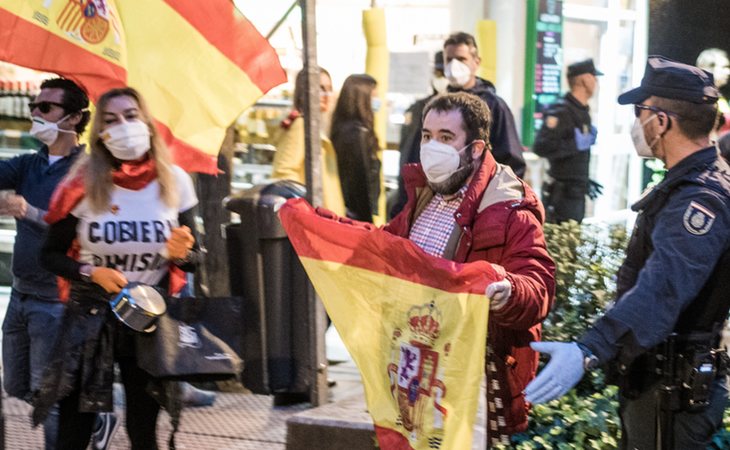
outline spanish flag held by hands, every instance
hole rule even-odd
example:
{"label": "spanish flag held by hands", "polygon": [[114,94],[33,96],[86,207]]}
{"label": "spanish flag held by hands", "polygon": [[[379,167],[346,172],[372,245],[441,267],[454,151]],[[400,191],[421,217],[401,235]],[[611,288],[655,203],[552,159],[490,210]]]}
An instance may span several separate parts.
{"label": "spanish flag held by hands", "polygon": [[143,93],[155,117],[157,126],[173,153],[176,163],[188,171],[217,174],[216,157],[227,128],[241,112],[271,88],[284,82],[286,77],[273,48],[236,9],[231,0],[3,0],[0,4],[0,60],[42,71],[53,72],[73,80],[85,88],[93,101],[109,88],[130,85]]}
{"label": "spanish flag held by hands", "polygon": [[304,199],[293,199],[282,206],[278,214],[291,242],[334,324],[361,372],[368,408],[373,420],[380,447],[385,450],[470,449],[480,386],[484,368],[488,309],[488,300],[484,294],[486,285],[498,279],[490,264],[483,262],[460,264],[428,255],[409,240],[394,236],[369,224],[339,218],[325,210],[314,210]]}

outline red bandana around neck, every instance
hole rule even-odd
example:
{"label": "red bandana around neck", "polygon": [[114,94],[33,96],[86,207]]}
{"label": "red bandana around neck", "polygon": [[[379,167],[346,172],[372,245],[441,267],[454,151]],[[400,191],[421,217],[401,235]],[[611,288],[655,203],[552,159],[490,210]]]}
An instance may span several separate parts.
{"label": "red bandana around neck", "polygon": [[149,157],[141,161],[126,161],[121,163],[120,167],[112,172],[113,181],[115,185],[132,190],[140,190],[146,186],[157,177],[156,162]]}

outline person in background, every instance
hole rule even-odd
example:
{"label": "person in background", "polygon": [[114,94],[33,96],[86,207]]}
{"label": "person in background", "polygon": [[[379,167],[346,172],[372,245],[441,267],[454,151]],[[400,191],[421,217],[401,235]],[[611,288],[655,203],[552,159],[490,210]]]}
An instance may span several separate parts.
{"label": "person in background", "polygon": [[[276,152],[274,156],[272,178],[290,180],[306,185],[305,172],[305,129],[302,115],[306,100],[306,92],[304,86],[305,71],[300,71],[296,78],[293,99],[293,109],[287,117],[280,124],[281,132],[277,139]],[[337,164],[337,157],[331,141],[323,131],[321,135],[321,153],[322,197],[323,206],[339,215],[344,215],[345,211]],[[331,77],[325,69],[320,68],[319,82],[320,90],[320,108],[319,113],[323,115],[329,111],[333,92]]]}
{"label": "person in background", "polygon": [[126,426],[133,450],[157,450],[156,428],[159,405],[149,392],[153,378],[137,366],[136,357],[135,332],[117,320],[108,305],[109,300],[130,282],[139,282],[158,287],[171,295],[178,293],[185,284],[184,271],[192,272],[202,256],[196,242],[193,207],[198,203],[190,176],[174,164],[152,121],[152,117],[140,94],[131,87],[109,90],[99,98],[90,136],[90,153],[80,157],[54,194],[46,219],[50,225],[40,256],[40,264],[46,269],[70,282],[70,292],[57,344],[35,400],[33,418],[36,423],[46,416],[50,405],[59,404],[59,426],[57,445],[58,450],[84,449],[88,445],[97,412],[111,411],[115,361],[118,365],[125,392]]}
{"label": "person in background", "polygon": [[[399,168],[401,168],[407,164],[420,162],[420,148],[422,119],[425,106],[432,98],[447,91],[449,81],[444,74],[443,51],[437,51],[434,56],[431,85],[432,89],[432,93],[428,96],[418,100],[409,107],[405,113],[404,123],[401,129],[399,146],[400,158]],[[407,199],[402,176],[399,173],[398,180],[398,190],[396,196],[395,202],[389,210],[389,218],[396,216],[402,209]]]}
{"label": "person in background", "polygon": [[347,216],[356,220],[373,223],[373,215],[378,214],[378,201],[381,190],[381,162],[378,155],[379,147],[374,128],[374,114],[380,107],[380,101],[376,89],[377,84],[374,78],[366,74],[357,74],[348,76],[343,85],[332,117],[331,138],[336,152],[338,169]]}
{"label": "person in background", "polygon": [[486,103],[491,113],[490,141],[493,156],[498,163],[509,166],[518,177],[524,177],[526,168],[523,152],[513,115],[509,107],[503,99],[497,95],[495,87],[492,83],[477,76],[481,61],[474,37],[468,33],[458,32],[449,36],[444,43],[444,52],[445,74],[450,83],[447,91],[452,92],[464,91],[476,95]]}
{"label": "person in background", "polygon": [[[726,51],[716,48],[709,48],[702,51],[697,57],[696,64],[699,68],[705,70],[713,75],[715,84],[719,88],[724,87],[727,83],[730,76],[730,62]],[[730,129],[730,106],[727,100],[724,96],[720,95],[718,102],[718,109],[720,116],[720,120],[718,124],[717,133],[718,136],[724,136]]]}
{"label": "person in background", "polygon": [[621,449],[705,449],[721,425],[727,401],[727,352],[719,349],[720,333],[730,307],[730,168],[708,139],[715,124],[719,94],[711,75],[703,70],[659,56],[650,56],[641,85],[619,96],[619,104],[632,104],[636,118],[631,135],[638,157],[662,159],[668,171],[663,180],[631,207],[639,213],[626,253],[626,259],[618,272],[616,302],[576,343],[544,342],[531,344],[535,350],[550,354],[550,361],[525,390],[529,402],[543,403],[564,395],[588,372],[600,365],[607,365],[610,384],[619,385],[619,412],[622,425]]}
{"label": "person in background", "polygon": [[567,75],[570,91],[558,102],[548,107],[544,114],[544,122],[535,139],[533,150],[537,155],[548,159],[550,165],[548,173],[552,180],[543,184],[543,201],[547,215],[547,222],[560,223],[569,220],[582,221],[585,215],[585,196],[595,199],[601,192],[601,186],[589,179],[589,170],[591,147],[595,142],[597,134],[596,126],[592,126],[588,102],[596,92],[598,81],[597,77],[603,74],[596,69],[592,58],[569,65]]}
{"label": "person in background", "polygon": [[[60,300],[55,275],[40,267],[37,260],[47,226],[43,219],[53,191],[68,171],[76,157],[83,152],[84,146],[79,144],[78,135],[83,133],[90,119],[89,101],[85,92],[71,80],[56,78],[43,81],[40,92],[29,106],[32,118],[30,134],[43,143],[38,151],[22,155],[0,162],[0,189],[13,190],[0,197],[0,214],[12,216],[16,219],[16,234],[12,259],[13,283],[9,303],[2,326],[3,336],[2,356],[5,390],[11,396],[30,401],[33,393],[39,388],[40,381],[56,341],[64,306]],[[44,422],[45,450],[54,450],[59,416],[54,407]]]}
{"label": "person in background", "polygon": [[[421,164],[409,164],[403,168],[408,200],[404,209],[383,228],[397,236],[409,239],[428,254],[458,263],[485,261],[491,263],[496,281],[488,285],[485,293],[490,303],[487,345],[487,443],[489,447],[509,443],[509,435],[523,431],[527,428],[527,408],[522,391],[537,369],[539,355],[529,347],[529,342],[540,339],[541,325],[553,303],[555,290],[554,263],[547,251],[542,226],[544,211],[535,193],[508,167],[496,162],[489,149],[490,114],[487,104],[472,94],[460,92],[436,96],[425,108],[420,152]],[[485,345],[479,342],[466,345]]]}

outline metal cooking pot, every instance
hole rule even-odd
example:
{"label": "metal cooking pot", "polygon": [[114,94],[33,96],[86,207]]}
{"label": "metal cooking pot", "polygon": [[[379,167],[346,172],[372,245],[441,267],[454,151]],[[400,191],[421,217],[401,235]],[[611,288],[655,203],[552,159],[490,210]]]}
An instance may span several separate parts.
{"label": "metal cooking pot", "polygon": [[113,312],[120,321],[132,329],[139,332],[148,333],[155,330],[157,318],[166,312],[166,304],[164,299],[160,293],[152,287],[143,283],[131,282],[126,286],[109,302]]}

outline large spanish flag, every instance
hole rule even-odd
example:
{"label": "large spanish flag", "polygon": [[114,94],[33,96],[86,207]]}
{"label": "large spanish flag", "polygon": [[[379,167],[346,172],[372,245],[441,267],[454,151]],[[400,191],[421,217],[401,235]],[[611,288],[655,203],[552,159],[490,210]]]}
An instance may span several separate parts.
{"label": "large spanish flag", "polygon": [[285,74],[272,47],[236,9],[231,0],[3,0],[0,4],[0,59],[34,69],[57,73],[74,80],[86,88],[93,100],[110,87],[130,85],[143,93],[155,117],[157,125],[174,154],[176,162],[188,171],[217,173],[216,156],[228,127],[240,113],[268,90],[286,80]]}
{"label": "large spanish flag", "polygon": [[313,209],[302,198],[287,202],[280,210],[279,215],[291,242],[334,324],[361,372],[369,411],[373,419],[380,447],[385,450],[470,449],[485,355],[488,301],[484,294],[487,284],[498,279],[492,267],[486,262],[460,264],[427,255],[409,240],[394,236],[369,224],[340,219],[328,212]]}

